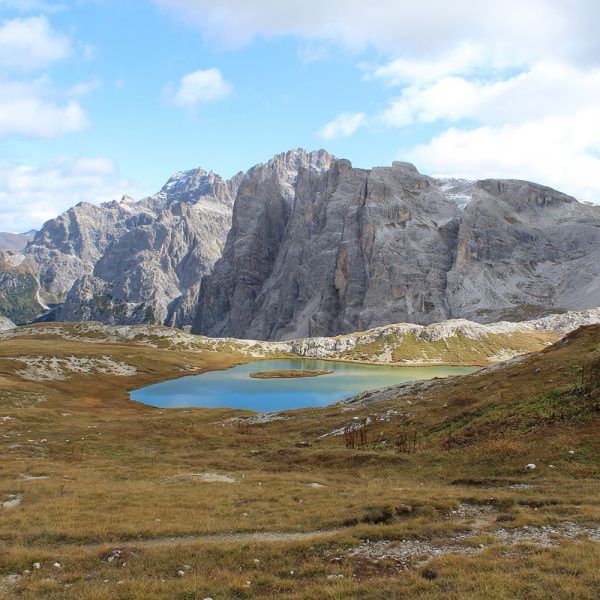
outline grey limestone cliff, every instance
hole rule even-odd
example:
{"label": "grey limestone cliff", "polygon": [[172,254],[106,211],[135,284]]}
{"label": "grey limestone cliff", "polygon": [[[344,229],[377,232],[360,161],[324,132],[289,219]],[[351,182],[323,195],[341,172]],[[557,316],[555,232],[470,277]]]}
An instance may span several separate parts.
{"label": "grey limestone cliff", "polygon": [[353,168],[347,160],[335,160],[328,169],[300,169],[293,206],[287,207],[276,190],[267,186],[239,194],[234,207],[234,222],[223,256],[203,282],[194,330],[202,334],[278,340],[341,334],[398,322],[428,324],[452,318],[464,318],[484,323],[537,317],[552,313],[590,308],[600,305],[600,207],[581,204],[573,198],[543,186],[517,180],[440,180],[421,175],[412,164],[396,162],[390,167],[367,170]]}
{"label": "grey limestone cliff", "polygon": [[[221,254],[225,237],[231,223],[231,210],[241,175],[227,181],[212,173],[198,169],[174,175],[158,194],[137,203],[127,200],[107,206],[121,218],[119,230],[91,263],[89,268],[74,281],[67,294],[59,315],[62,321],[97,320],[106,323],[157,323],[183,326],[191,322],[201,280]],[[123,210],[130,214],[122,215]]]}

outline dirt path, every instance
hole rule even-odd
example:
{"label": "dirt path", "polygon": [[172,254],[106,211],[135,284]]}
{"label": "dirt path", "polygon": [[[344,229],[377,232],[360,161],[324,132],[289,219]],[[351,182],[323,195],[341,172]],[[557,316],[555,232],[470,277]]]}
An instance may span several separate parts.
{"label": "dirt path", "polygon": [[180,536],[169,536],[119,541],[110,541],[95,543],[61,542],[53,547],[76,547],[88,550],[102,549],[107,547],[130,548],[144,548],[169,547],[199,543],[236,543],[259,542],[273,543],[278,542],[305,541],[323,537],[329,537],[345,531],[344,527],[326,530],[319,530],[304,532],[247,532]]}

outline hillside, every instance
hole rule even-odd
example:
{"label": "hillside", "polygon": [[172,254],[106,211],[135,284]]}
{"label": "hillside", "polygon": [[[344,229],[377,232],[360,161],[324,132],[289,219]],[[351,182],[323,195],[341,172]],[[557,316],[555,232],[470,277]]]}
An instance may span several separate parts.
{"label": "hillside", "polygon": [[128,401],[127,390],[170,377],[226,366],[249,359],[238,352],[197,348],[172,347],[159,332],[171,332],[167,337],[187,335],[160,328],[113,328],[82,324],[37,326],[4,333],[0,345],[0,451],[1,537],[5,550],[0,561],[0,589],[19,597],[167,597],[238,597],[299,599],[309,597],[377,598],[410,596],[423,599],[543,597],[553,573],[561,573],[555,598],[594,598],[599,592],[595,557],[600,536],[600,462],[597,360],[600,352],[600,324],[581,328],[541,352],[463,377],[389,389],[329,407],[262,416],[225,409],[155,409]]}
{"label": "hillside", "polygon": [[65,324],[55,323],[39,324],[33,327],[23,327],[0,334],[0,340],[28,339],[49,335],[80,342],[133,343],[156,348],[197,352],[208,351],[239,355],[246,358],[300,357],[399,365],[428,365],[443,364],[466,365],[488,365],[521,355],[541,350],[580,326],[600,322],[600,308],[585,311],[554,315],[536,320],[513,323],[506,322],[484,325],[462,320],[450,321],[424,326],[409,324],[398,324],[334,338],[313,338],[293,340],[288,342],[270,342],[229,338],[211,338],[187,333],[176,328],[147,325],[108,326],[95,322]]}

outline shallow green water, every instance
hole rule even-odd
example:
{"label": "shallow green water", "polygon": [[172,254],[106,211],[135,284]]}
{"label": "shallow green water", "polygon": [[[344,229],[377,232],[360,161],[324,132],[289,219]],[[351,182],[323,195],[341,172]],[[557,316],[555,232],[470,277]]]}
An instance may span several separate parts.
{"label": "shallow green water", "polygon": [[[262,412],[322,406],[345,399],[365,391],[410,381],[470,373],[477,369],[466,367],[393,367],[355,364],[307,359],[283,359],[251,362],[222,371],[215,371],[168,381],[143,388],[131,392],[131,399],[159,407],[223,407],[252,410]],[[254,379],[249,377],[250,372],[276,369],[332,370],[333,374],[314,377],[291,379]]]}

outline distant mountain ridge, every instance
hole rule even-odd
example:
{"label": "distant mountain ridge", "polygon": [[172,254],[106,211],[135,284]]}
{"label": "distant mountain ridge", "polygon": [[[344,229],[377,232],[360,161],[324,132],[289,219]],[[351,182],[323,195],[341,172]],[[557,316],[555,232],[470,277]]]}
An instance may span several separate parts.
{"label": "distant mountain ridge", "polygon": [[[65,321],[98,320],[107,323],[162,323],[182,327],[193,323],[201,280],[220,256],[231,224],[232,208],[241,180],[262,178],[269,172],[277,172],[276,178],[291,203],[298,168],[317,164],[324,152],[309,153],[303,150],[295,150],[275,156],[264,165],[256,165],[245,174],[240,172],[228,180],[201,168],[175,173],[157,194],[138,201],[125,196],[120,200],[97,205],[80,203],[45,223],[24,250],[19,277],[26,271],[34,278],[19,287],[26,299],[14,294],[14,269],[0,269],[10,289],[5,308],[19,324],[32,319],[32,303],[42,313],[46,305],[57,305],[50,319]],[[0,280],[0,309],[4,285]]]}
{"label": "distant mountain ridge", "polygon": [[44,224],[19,256],[0,260],[0,313],[21,324],[52,306],[47,318],[64,321],[96,320],[108,324],[166,324],[213,336],[279,340],[344,334],[401,322],[423,325],[463,317],[480,323],[525,319],[600,306],[600,209],[544,186],[517,180],[472,181],[433,178],[420,174],[412,164],[397,162],[391,166],[360,170],[322,150],[310,152],[296,148],[226,180],[201,168],[175,173],[157,194],[136,202],[129,197],[100,205],[81,203]]}
{"label": "distant mountain ridge", "polygon": [[23,251],[26,246],[33,238],[35,234],[35,230],[31,230],[27,232],[21,233],[0,232],[0,251],[9,251],[15,253]]}

